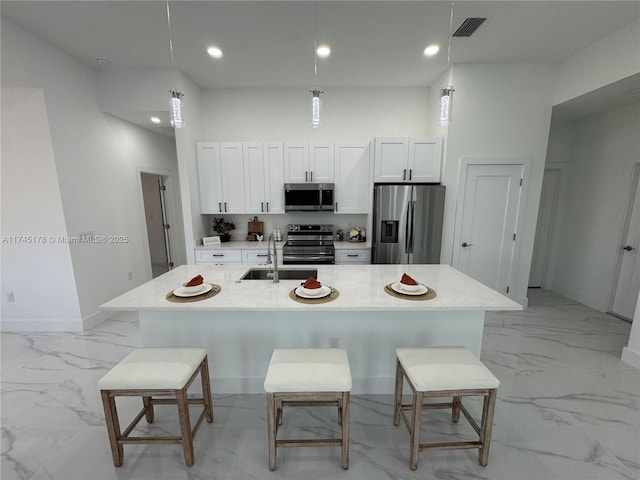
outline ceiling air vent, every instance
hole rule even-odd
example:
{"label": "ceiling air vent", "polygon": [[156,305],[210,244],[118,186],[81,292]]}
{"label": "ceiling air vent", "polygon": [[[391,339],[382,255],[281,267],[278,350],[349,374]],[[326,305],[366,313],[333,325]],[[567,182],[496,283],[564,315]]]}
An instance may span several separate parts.
{"label": "ceiling air vent", "polygon": [[453,34],[452,37],[470,37],[482,24],[487,18],[477,18],[471,17],[467,18]]}

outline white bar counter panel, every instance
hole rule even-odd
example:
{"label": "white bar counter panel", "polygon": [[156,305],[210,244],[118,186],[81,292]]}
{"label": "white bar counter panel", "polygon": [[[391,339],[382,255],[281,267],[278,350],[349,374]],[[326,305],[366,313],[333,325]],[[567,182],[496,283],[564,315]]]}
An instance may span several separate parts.
{"label": "white bar counter panel", "polygon": [[[446,265],[317,265],[319,282],[338,289],[339,296],[331,302],[320,304],[303,304],[289,298],[289,292],[300,284],[302,280],[281,280],[278,284],[268,280],[239,280],[250,267],[242,266],[184,265],[152,280],[102,305],[105,310],[138,312],[144,346],[201,346],[208,349],[213,390],[219,393],[263,393],[263,382],[273,349],[340,346],[348,351],[354,384],[353,393],[392,393],[395,368],[395,348],[440,345],[463,345],[480,356],[485,311],[521,310],[523,306]],[[205,300],[187,303],[173,303],[165,299],[166,295],[200,273],[206,282],[221,285],[220,293]],[[437,292],[436,298],[422,301],[400,299],[384,292],[384,285],[400,280],[404,272]],[[306,269],[308,266],[286,266],[287,269]]]}

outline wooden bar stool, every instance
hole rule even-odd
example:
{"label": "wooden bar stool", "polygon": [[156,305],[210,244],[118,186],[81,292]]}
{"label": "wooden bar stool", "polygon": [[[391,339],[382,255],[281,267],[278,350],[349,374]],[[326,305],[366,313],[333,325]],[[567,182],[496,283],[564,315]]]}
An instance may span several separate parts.
{"label": "wooden bar stool", "polygon": [[[349,456],[349,422],[350,392],[353,385],[347,355],[344,349],[332,348],[328,349],[274,349],[264,384],[267,400],[268,448],[269,468],[272,472],[276,467],[276,447],[309,447],[342,446],[342,467],[348,470]],[[284,406],[338,406],[338,419],[341,426],[341,437],[329,439],[277,439],[278,426],[282,423],[283,410]]]}
{"label": "wooden bar stool", "polygon": [[[410,470],[417,469],[419,451],[431,449],[458,449],[479,448],[479,463],[483,466],[487,466],[496,397],[499,380],[469,351],[463,347],[430,347],[426,348],[397,348],[394,412],[394,425],[399,425],[401,416],[410,432]],[[423,409],[437,409],[439,408],[452,408],[452,422],[457,423],[462,412],[479,437],[478,441],[432,443],[419,443]],[[463,396],[483,396],[483,409],[480,427],[462,404]],[[413,404],[402,404],[402,398],[404,378],[413,392]],[[452,397],[452,402],[423,404],[423,399],[430,397]],[[411,422],[405,414],[405,410],[412,410]]]}
{"label": "wooden bar stool", "polygon": [[[134,350],[97,382],[101,393],[109,439],[115,467],[120,467],[124,461],[123,444],[182,444],[186,466],[192,466],[194,461],[193,438],[205,417],[210,424],[213,420],[213,410],[206,348],[142,348]],[[159,436],[147,437],[129,436],[144,415],[149,424],[154,421],[154,406],[154,405],[177,404],[181,436]],[[121,434],[115,399],[120,396],[142,396],[143,408],[125,430]],[[187,390],[200,373],[203,393],[201,398],[187,398]],[[203,409],[192,431],[189,413],[189,405],[203,405]]]}

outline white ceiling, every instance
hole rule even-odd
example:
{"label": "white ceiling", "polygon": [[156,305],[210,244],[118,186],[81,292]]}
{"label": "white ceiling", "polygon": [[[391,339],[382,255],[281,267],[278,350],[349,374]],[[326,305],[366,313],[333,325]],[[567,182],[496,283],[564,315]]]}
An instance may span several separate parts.
{"label": "white ceiling", "polygon": [[[202,87],[308,87],[314,82],[314,42],[330,44],[332,52],[328,59],[318,60],[317,71],[318,85],[322,87],[393,86],[428,86],[446,70],[451,2],[425,1],[240,1],[191,1],[173,0],[169,2],[175,66]],[[451,45],[451,60],[456,63],[561,62],[579,51],[640,17],[640,1],[475,1],[453,2],[453,30],[467,17],[487,17],[487,21],[469,38],[453,38]],[[65,51],[91,67],[98,68],[96,58],[104,58],[112,62],[108,68],[171,67],[166,1],[2,1],[1,5],[2,15]],[[427,60],[422,54],[424,46],[438,42],[442,48],[436,57]],[[224,51],[223,59],[215,60],[208,57],[205,49],[213,43]]]}

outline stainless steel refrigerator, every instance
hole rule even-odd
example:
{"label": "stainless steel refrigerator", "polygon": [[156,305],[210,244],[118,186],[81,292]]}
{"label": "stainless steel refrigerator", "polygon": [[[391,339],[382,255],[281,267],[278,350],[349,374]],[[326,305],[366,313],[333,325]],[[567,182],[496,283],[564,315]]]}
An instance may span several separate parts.
{"label": "stainless steel refrigerator", "polygon": [[373,236],[372,264],[436,264],[440,262],[440,255],[444,209],[445,187],[441,185],[377,184],[374,189]]}

